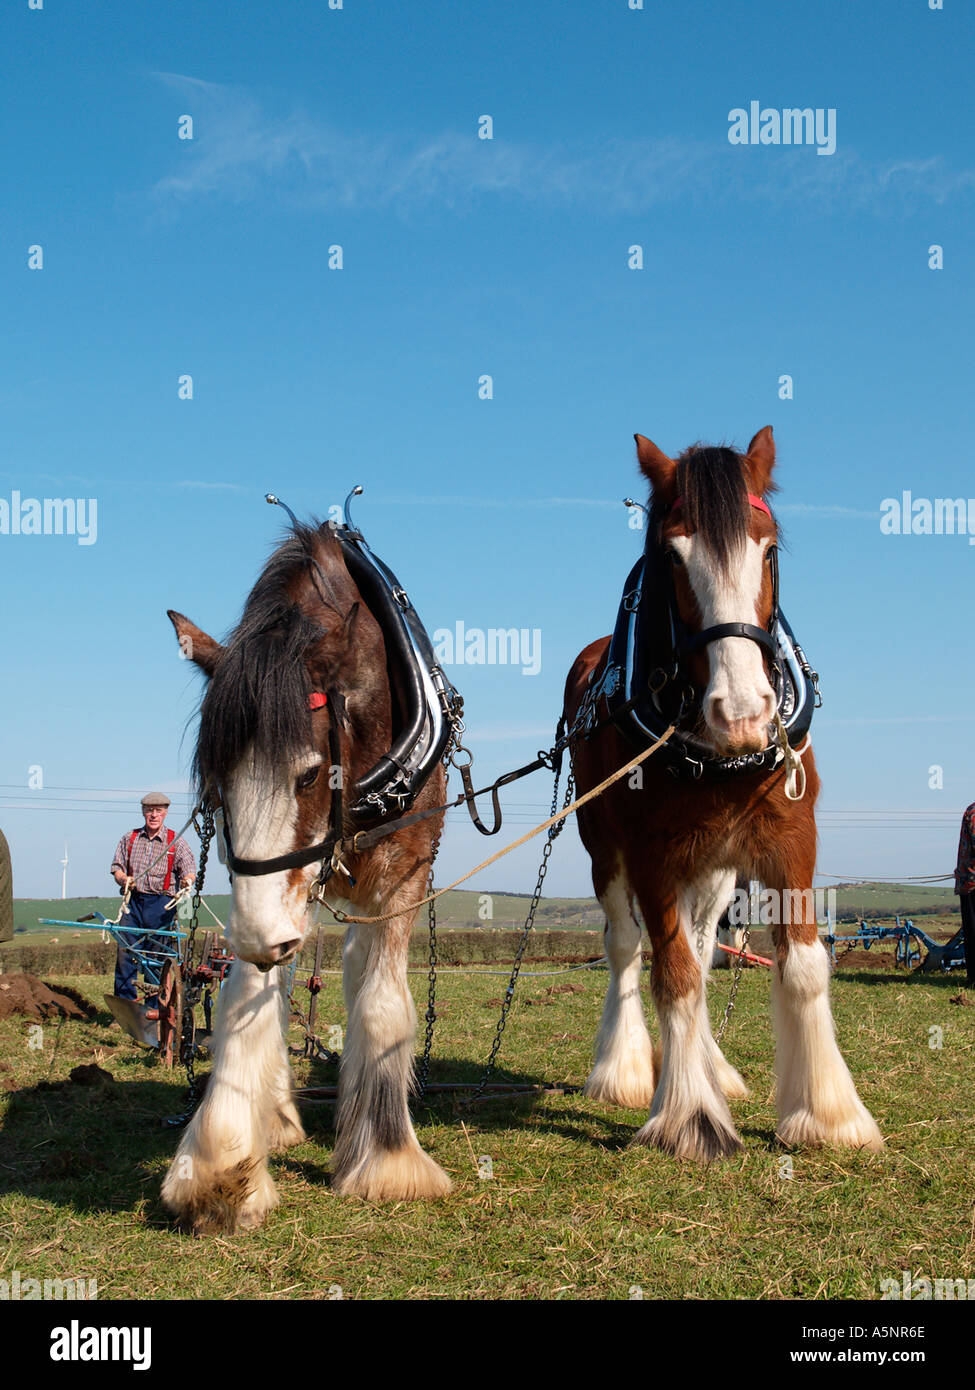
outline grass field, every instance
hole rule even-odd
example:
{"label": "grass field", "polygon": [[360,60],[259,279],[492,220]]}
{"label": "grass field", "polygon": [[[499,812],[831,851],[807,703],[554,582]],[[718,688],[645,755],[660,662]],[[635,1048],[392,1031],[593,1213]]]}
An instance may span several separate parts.
{"label": "grass field", "polygon": [[[108,1022],[46,1024],[40,1036],[23,1017],[0,1023],[0,1217],[1,1278],[18,1268],[23,1278],[97,1278],[99,1298],[343,1298],[626,1299],[638,1288],[646,1298],[878,1298],[881,1280],[907,1269],[932,1277],[971,1278],[975,1235],[971,1174],[975,1008],[958,1003],[959,979],[841,969],[832,984],[839,1039],[861,1092],[888,1140],[879,1155],[828,1151],[787,1153],[776,1144],[767,972],[747,971],[724,1048],[750,1084],[752,1096],[731,1106],[745,1147],[737,1158],[704,1169],[627,1145],[645,1116],[596,1104],[578,1096],[495,1100],[461,1112],[451,1097],[415,1108],[419,1139],[455,1179],[455,1193],[438,1204],[377,1207],[333,1196],[328,1183],[332,1107],[304,1106],[308,1142],[270,1160],[282,1202],[261,1231],[240,1237],[197,1240],[171,1229],[157,1193],[178,1136],[160,1120],[181,1107],[184,1086]],[[581,1083],[587,1072],[606,979],[601,970],[522,977],[501,1053],[507,1074],[521,1080]],[[452,974],[441,977],[433,1080],[477,1080],[493,1036],[504,979],[499,975]],[[343,1023],[338,981],[331,975],[320,998],[319,1032]],[[74,1066],[94,1061],[113,1074],[115,1083],[92,1089],[65,1081]],[[68,980],[98,1004],[109,982],[90,975]],[[720,1017],[731,976],[722,971],[711,986],[712,1016]],[[328,1084],[334,1078],[316,1064],[299,1062],[298,1079]],[[425,979],[419,972],[410,976],[422,1014]]]}
{"label": "grass field", "polygon": [[[960,923],[957,899],[949,886],[866,884],[836,886],[836,917],[849,921],[859,916],[918,916],[925,931],[957,930]],[[530,894],[495,893],[483,894],[455,889],[438,900],[438,916],[444,927],[521,927],[528,905]],[[120,900],[115,896],[64,899],[15,899],[14,924],[19,933],[39,939],[57,936],[62,941],[71,936],[71,928],[39,928],[38,918],[72,919],[95,910],[112,919],[117,914]],[[542,898],[537,916],[539,929],[601,929],[605,918],[595,898]],[[213,912],[225,923],[229,912],[229,895],[204,895]],[[207,929],[214,924],[204,909],[200,921]],[[339,933],[343,928],[333,923],[331,929]]]}

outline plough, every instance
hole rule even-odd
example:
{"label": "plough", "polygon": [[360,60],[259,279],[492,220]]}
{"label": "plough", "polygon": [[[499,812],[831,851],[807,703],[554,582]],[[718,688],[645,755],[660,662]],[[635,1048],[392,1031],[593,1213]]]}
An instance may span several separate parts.
{"label": "plough", "polygon": [[[205,934],[200,964],[191,970],[186,982],[177,968],[188,935],[176,920],[170,929],[143,930],[121,920],[108,919],[98,910],[75,920],[39,918],[40,924],[99,931],[136,959],[145,979],[145,992],[159,999],[159,1020],[147,1018],[147,1006],[142,1002],[107,994],[102,997],[122,1029],[141,1044],[157,1050],[165,1065],[172,1066],[176,1054],[182,1008],[182,993],[185,982],[201,990],[206,1032],[212,1031],[213,997],[229,970],[234,958],[226,952],[216,949],[216,935],[211,932]],[[146,949],[139,942],[146,937],[169,938],[168,950]]]}
{"label": "plough", "polygon": [[[849,950],[859,944],[868,952],[876,942],[888,939],[896,940],[895,963],[908,969],[919,964],[923,974],[940,970],[947,973],[953,970],[964,969],[966,962],[963,935],[960,929],[948,943],[936,942],[908,918],[903,921],[895,914],[895,926],[884,926],[859,919],[854,934],[839,936],[833,933],[832,915],[829,913],[829,931],[824,937],[834,964],[837,960],[836,943],[845,944]],[[922,946],[928,950],[922,964]]]}

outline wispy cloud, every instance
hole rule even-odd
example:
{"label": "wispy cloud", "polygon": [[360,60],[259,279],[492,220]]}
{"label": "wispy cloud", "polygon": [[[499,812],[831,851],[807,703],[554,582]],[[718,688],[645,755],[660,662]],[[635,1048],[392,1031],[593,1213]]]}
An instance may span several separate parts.
{"label": "wispy cloud", "polygon": [[787,515],[830,518],[841,518],[878,521],[880,516],[879,509],[870,510],[850,508],[841,505],[797,503],[778,503],[775,508],[776,514]]}
{"label": "wispy cloud", "polygon": [[506,138],[480,142],[473,131],[445,131],[425,136],[364,134],[340,128],[298,109],[275,114],[242,89],[171,73],[156,73],[158,79],[185,99],[187,112],[194,117],[195,140],[181,145],[178,167],[158,179],[150,192],[161,207],[210,196],[246,201],[271,189],[298,202],[358,209],[383,208],[406,214],[431,206],[459,211],[485,197],[553,206],[584,203],[589,209],[612,215],[688,198],[744,193],[773,202],[843,203],[879,211],[920,201],[941,203],[975,189],[975,169],[951,169],[942,157],[874,162],[843,148],[829,158],[811,158],[808,148],[778,148],[772,152],[729,146],[718,129],[713,140],[592,138],[550,144]]}

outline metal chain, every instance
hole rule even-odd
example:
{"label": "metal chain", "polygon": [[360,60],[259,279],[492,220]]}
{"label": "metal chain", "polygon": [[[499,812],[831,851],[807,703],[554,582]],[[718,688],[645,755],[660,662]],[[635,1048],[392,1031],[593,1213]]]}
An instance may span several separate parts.
{"label": "metal chain", "polygon": [[715,1036],[715,1041],[719,1046],[725,1030],[735,1006],[740,982],[745,964],[745,953],[748,949],[750,930],[750,922],[746,922],[744,929],[744,940],[737,957],[731,992],[720,1024]]}
{"label": "metal chain", "polygon": [[[436,1015],[437,951],[437,941],[436,937],[437,921],[435,900],[428,903],[428,920],[429,940],[427,1009],[425,1016],[425,1036],[423,1053],[416,1074],[416,1090],[418,1098],[422,1098],[426,1091]],[[434,879],[434,864],[439,846],[440,835],[438,834],[432,848],[432,858],[427,891],[432,894]]]}
{"label": "metal chain", "polygon": [[[494,1068],[509,1014],[524,953],[534,922],[548,868],[548,863],[555,841],[567,822],[562,818],[549,829],[543,851],[536,884],[504,997],[493,1043],[484,1073],[475,1091],[464,1104],[471,1104],[483,1094]],[[571,804],[574,792],[574,770],[570,766],[563,803],[563,809]],[[557,764],[553,790],[551,815],[555,815],[558,809],[558,791],[561,769]]]}
{"label": "metal chain", "polygon": [[328,1048],[321,1040],[319,1036],[311,1031],[308,1019],[297,1004],[292,991],[288,996],[291,1015],[297,1019],[304,1029],[305,1037],[304,1047],[300,1049],[292,1047],[288,1049],[292,1054],[307,1057],[313,1057],[328,1064],[340,1065],[341,1054]]}
{"label": "metal chain", "polygon": [[180,1031],[180,1060],[185,1067],[189,1094],[186,1109],[178,1115],[167,1117],[163,1123],[170,1127],[183,1127],[192,1116],[198,1099],[198,1085],[194,1065],[195,1051],[193,1013],[202,993],[201,986],[191,986],[189,982],[191,973],[195,940],[210,845],[215,833],[214,809],[206,802],[202,808],[202,826],[199,830],[201,844],[199,872],[194,882],[191,920],[182,958],[183,994]]}
{"label": "metal chain", "polygon": [[[429,938],[427,1007],[425,1015],[425,1032],[423,1052],[415,1074],[416,1096],[422,1100],[427,1088],[436,1014],[437,952],[437,925],[436,902],[435,898],[428,903],[428,930]],[[441,705],[450,729],[448,740],[441,758],[445,776],[445,796],[449,778],[450,766],[458,767],[455,758],[458,753],[467,753],[469,766],[474,757],[463,744],[462,739],[466,729],[463,719],[463,701],[455,692],[453,698],[441,692]],[[443,831],[443,822],[431,845],[431,861],[427,887],[428,896],[433,894],[435,866]]]}
{"label": "metal chain", "polygon": [[[437,928],[436,899],[432,898],[428,905],[428,930],[429,936],[427,1009],[425,1016],[425,1031],[424,1048],[416,1074],[416,1091],[418,1098],[422,1098],[426,1092],[436,1016],[437,950]],[[453,760],[458,751],[467,752],[472,762],[474,757],[463,747],[462,738],[465,728],[461,715],[463,705],[454,701],[447,710],[447,717],[450,724],[450,735],[441,760],[445,776],[445,795],[449,779],[449,768],[456,765]],[[443,821],[431,845],[431,861],[428,882],[428,895],[433,894],[435,865],[443,832]]]}

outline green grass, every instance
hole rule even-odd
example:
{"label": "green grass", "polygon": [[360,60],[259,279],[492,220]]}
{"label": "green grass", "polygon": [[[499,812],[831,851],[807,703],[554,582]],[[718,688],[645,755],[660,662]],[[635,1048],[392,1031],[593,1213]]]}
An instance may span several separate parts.
{"label": "green grass", "polygon": [[[930,915],[937,916],[936,930],[956,930],[960,924],[958,903],[949,886],[878,884],[850,885],[838,885],[836,893],[837,916],[847,921],[864,913],[869,916],[918,915],[925,930],[932,930]],[[521,927],[527,910],[531,894],[492,893],[484,894],[455,889],[438,900],[438,916],[443,927]],[[16,899],[14,905],[14,926],[37,940],[55,935],[62,941],[71,935],[71,928],[39,928],[38,918],[74,919],[88,912],[99,911],[111,919],[118,913],[119,896],[66,899]],[[605,918],[595,898],[542,898],[536,919],[541,930],[601,929]],[[229,895],[203,895],[220,921],[226,922],[229,911]],[[201,923],[208,928],[214,924],[205,910],[201,912]],[[329,929],[339,933],[342,929],[333,923]],[[417,921],[421,927],[425,919],[422,913]]]}
{"label": "green grass", "polygon": [[[930,1277],[971,1277],[975,1221],[970,1180],[975,1009],[954,1004],[959,979],[841,970],[831,988],[840,1041],[863,1098],[888,1139],[883,1153],[785,1152],[775,1142],[767,971],[747,971],[724,1048],[751,1086],[751,1097],[732,1106],[745,1151],[728,1162],[701,1168],[627,1145],[644,1117],[571,1096],[493,1101],[462,1112],[451,1098],[415,1110],[419,1139],[453,1177],[456,1191],[441,1203],[377,1207],[334,1196],[328,1184],[332,1107],[305,1107],[308,1142],[270,1160],[282,1201],[261,1231],[240,1237],[195,1240],[172,1229],[158,1199],[159,1186],[178,1136],[159,1121],[182,1106],[182,1083],[106,1021],[45,1025],[41,1050],[29,1049],[30,1023],[21,1017],[1,1022],[0,1094],[0,1277],[96,1277],[100,1298],[324,1298],[337,1285],[346,1298],[626,1298],[635,1284],[650,1298],[877,1298],[880,1280],[907,1268]],[[501,1054],[509,1076],[579,1084],[586,1075],[606,981],[603,971],[522,978]],[[476,1080],[493,1036],[504,978],[455,974],[441,977],[433,1080]],[[111,1087],[46,1089],[81,1062],[97,1061],[117,1078]],[[329,975],[319,1003],[319,1031],[344,1022],[338,979]],[[712,1015],[720,1018],[731,980],[721,971],[711,987]],[[87,976],[69,980],[98,1003],[109,981]],[[295,1066],[301,1081],[332,1082],[329,1073],[304,1061]],[[494,1178],[480,1180],[475,1159],[491,1157]],[[419,971],[410,977],[421,1011],[426,982]]]}

